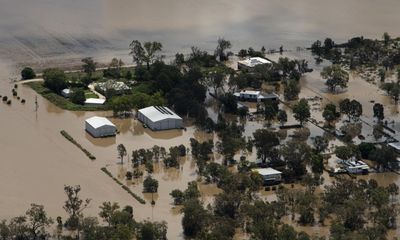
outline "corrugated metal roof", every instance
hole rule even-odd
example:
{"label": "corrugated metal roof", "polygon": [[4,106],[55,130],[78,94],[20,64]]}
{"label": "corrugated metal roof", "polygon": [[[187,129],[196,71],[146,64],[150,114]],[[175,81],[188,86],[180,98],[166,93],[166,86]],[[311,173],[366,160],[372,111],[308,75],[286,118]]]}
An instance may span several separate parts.
{"label": "corrugated metal roof", "polygon": [[95,104],[100,105],[104,104],[106,100],[104,99],[93,98],[89,98],[85,100],[85,104]]}
{"label": "corrugated metal roof", "polygon": [[271,175],[279,174],[283,173],[279,171],[272,168],[257,168],[259,169],[254,169],[253,171],[257,172],[261,175],[264,176]]}
{"label": "corrugated metal roof", "polygon": [[177,119],[182,120],[182,118],[180,117],[175,113],[167,107],[157,106],[149,106],[151,107],[144,108],[139,110],[139,112],[148,118],[153,122],[155,122],[166,119]]}
{"label": "corrugated metal roof", "polygon": [[95,116],[87,119],[86,118],[86,122],[89,124],[94,128],[98,128],[104,126],[111,126],[116,127],[113,123],[106,118],[102,117]]}
{"label": "corrugated metal roof", "polygon": [[256,65],[265,64],[270,64],[272,63],[268,60],[263,58],[257,57],[252,57],[254,58],[249,58],[241,61],[237,61],[240,63],[249,67],[255,67]]}

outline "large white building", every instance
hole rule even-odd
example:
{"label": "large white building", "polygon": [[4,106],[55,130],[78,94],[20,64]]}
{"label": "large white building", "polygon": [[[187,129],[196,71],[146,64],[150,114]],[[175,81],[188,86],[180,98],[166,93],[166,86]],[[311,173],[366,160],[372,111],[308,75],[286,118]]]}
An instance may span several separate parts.
{"label": "large white building", "polygon": [[153,106],[141,109],[140,109],[137,116],[140,121],[148,127],[153,130],[159,130],[176,129],[183,128],[183,121],[181,117],[180,117],[167,107],[157,106]]}
{"label": "large white building", "polygon": [[254,57],[239,61],[238,62],[238,69],[241,70],[249,70],[253,68],[258,65],[265,64],[271,64],[272,62],[266,59],[259,57]]}
{"label": "large white building", "polygon": [[116,135],[117,131],[117,129],[115,125],[110,121],[107,118],[95,116],[85,120],[85,127],[86,131],[90,133],[93,137],[103,137],[112,136]]}

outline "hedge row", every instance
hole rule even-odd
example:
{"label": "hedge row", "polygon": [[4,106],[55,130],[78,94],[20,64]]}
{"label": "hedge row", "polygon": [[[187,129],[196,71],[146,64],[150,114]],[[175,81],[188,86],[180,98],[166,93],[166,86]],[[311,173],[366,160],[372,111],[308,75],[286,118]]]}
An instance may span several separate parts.
{"label": "hedge row", "polygon": [[100,169],[111,178],[127,192],[140,203],[143,204],[147,203],[146,202],[146,201],[136,194],[134,193],[126,186],[116,178],[104,167]]}
{"label": "hedge row", "polygon": [[62,134],[60,135],[62,135],[69,141],[79,148],[79,149],[85,153],[87,157],[88,157],[92,160],[94,160],[97,158],[93,155],[90,152],[84,148],[78,143],[64,130],[63,130],[59,132]]}

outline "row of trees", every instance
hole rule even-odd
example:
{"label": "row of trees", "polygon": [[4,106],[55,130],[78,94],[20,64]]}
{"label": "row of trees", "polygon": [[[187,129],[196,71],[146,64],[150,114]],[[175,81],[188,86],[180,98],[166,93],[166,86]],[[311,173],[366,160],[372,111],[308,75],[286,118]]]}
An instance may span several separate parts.
{"label": "row of trees", "polygon": [[56,217],[56,227],[57,231],[53,234],[49,230],[55,221],[46,213],[43,205],[34,204],[26,211],[25,215],[15,217],[8,221],[4,220],[0,222],[0,238],[3,240],[12,240],[16,239],[23,240],[56,239],[74,239],[97,240],[107,240],[111,239],[128,240],[134,239],[143,240],[153,239],[162,240],[166,240],[167,228],[166,222],[152,222],[148,221],[138,222],[134,219],[134,214],[132,206],[125,206],[122,210],[117,203],[105,202],[100,206],[99,216],[103,223],[101,223],[97,217],[85,217],[83,211],[90,205],[91,199],[82,199],[80,196],[81,186],[65,186],[64,190],[67,197],[63,207],[69,217],[63,222],[61,217]]}

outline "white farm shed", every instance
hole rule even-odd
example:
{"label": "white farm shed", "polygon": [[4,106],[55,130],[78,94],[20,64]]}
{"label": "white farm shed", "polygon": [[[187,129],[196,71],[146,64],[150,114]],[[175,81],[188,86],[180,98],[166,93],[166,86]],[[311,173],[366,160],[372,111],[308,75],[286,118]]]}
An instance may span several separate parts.
{"label": "white farm shed", "polygon": [[281,178],[282,172],[279,171],[272,168],[257,168],[259,169],[255,169],[252,171],[256,172],[262,176],[265,184],[281,182],[282,179]]}
{"label": "white farm shed", "polygon": [[86,131],[90,133],[93,137],[103,137],[112,136],[116,135],[117,129],[115,125],[110,121],[107,118],[95,116],[85,120],[85,127]]}
{"label": "white farm shed", "polygon": [[138,110],[138,119],[152,130],[159,130],[176,129],[183,128],[183,119],[167,107],[157,106],[152,106]]}

